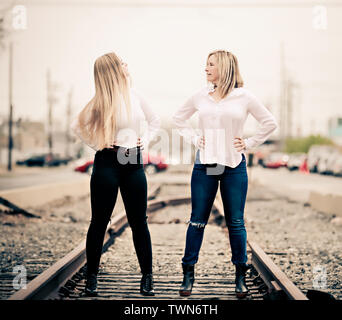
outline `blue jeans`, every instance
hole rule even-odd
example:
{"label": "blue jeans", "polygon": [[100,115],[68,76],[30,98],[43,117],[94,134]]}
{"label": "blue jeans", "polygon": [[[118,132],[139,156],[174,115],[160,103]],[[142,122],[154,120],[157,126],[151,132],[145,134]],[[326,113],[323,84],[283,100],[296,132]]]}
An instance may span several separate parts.
{"label": "blue jeans", "polygon": [[[186,236],[186,244],[184,256],[182,259],[182,264],[193,264],[197,263],[200,249],[202,243],[204,230],[209,218],[210,213],[217,193],[219,181],[220,181],[220,189],[224,211],[225,218],[229,233],[229,237],[232,254],[231,260],[233,264],[247,263],[247,254],[246,250],[247,242],[247,235],[244,223],[244,210],[248,186],[248,179],[245,155],[242,152],[242,159],[239,165],[234,168],[228,166],[213,164],[200,164],[199,155],[200,150],[198,150],[196,156],[196,160],[193,168],[191,180],[191,194],[192,210]],[[218,174],[213,174],[208,171],[218,167],[219,167]]]}

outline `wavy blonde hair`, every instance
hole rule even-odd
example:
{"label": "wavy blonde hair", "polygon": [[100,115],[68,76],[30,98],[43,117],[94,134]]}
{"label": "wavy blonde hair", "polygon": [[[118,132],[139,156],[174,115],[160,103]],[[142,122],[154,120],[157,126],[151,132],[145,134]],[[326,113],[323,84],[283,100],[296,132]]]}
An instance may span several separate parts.
{"label": "wavy blonde hair", "polygon": [[239,68],[238,61],[236,57],[233,53],[223,50],[217,50],[210,53],[207,58],[207,63],[211,56],[215,56],[217,61],[218,66],[219,80],[217,84],[217,89],[222,99],[226,97],[234,88],[243,87],[244,83],[240,73]]}
{"label": "wavy blonde hair", "polygon": [[95,96],[86,105],[79,114],[78,121],[81,136],[86,141],[95,146],[100,150],[113,145],[116,132],[116,120],[121,111],[122,107],[126,106],[127,115],[129,120],[131,120],[130,80],[125,74],[122,65],[122,61],[113,51],[97,58],[94,64]]}

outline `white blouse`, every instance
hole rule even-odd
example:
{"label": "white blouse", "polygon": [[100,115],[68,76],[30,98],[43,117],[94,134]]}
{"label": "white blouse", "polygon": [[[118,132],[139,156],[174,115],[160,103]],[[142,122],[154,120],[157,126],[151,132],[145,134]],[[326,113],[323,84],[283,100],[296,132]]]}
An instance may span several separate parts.
{"label": "white blouse", "polygon": [[[241,162],[243,153],[262,144],[278,126],[276,119],[254,94],[244,87],[235,88],[223,99],[217,103],[210,94],[210,88],[206,86],[191,96],[179,110],[173,115],[173,121],[179,134],[184,137],[185,141],[194,144],[197,151],[200,138],[203,134],[205,138],[205,145],[204,149],[200,149],[200,162],[204,164],[207,163],[216,163],[235,168]],[[238,152],[234,145],[234,137],[242,137],[243,133],[243,126],[250,112],[261,125],[261,127],[257,133],[251,137],[243,139],[246,146],[242,151]],[[198,110],[199,120],[199,134],[185,121],[190,118]]]}
{"label": "white blouse", "polygon": [[[140,137],[144,145],[145,151],[148,147],[148,145],[154,138],[157,134],[160,128],[161,121],[159,116],[154,113],[144,98],[134,89],[130,87],[131,111],[131,122],[129,122],[125,106],[121,109],[116,121],[116,127],[117,129],[115,137],[113,140],[113,144],[128,148],[132,148],[137,146],[137,138]],[[96,151],[100,149],[97,146],[91,143],[81,136],[78,120],[78,115],[73,120],[71,126],[72,131],[87,145]],[[147,120],[148,128],[145,125]]]}

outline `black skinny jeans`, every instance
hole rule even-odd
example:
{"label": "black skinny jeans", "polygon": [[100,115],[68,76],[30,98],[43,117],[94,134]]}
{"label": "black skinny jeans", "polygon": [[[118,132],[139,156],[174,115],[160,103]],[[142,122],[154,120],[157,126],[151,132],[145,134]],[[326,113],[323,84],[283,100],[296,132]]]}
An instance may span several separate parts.
{"label": "black skinny jeans", "polygon": [[[95,155],[92,175],[90,181],[91,208],[92,212],[91,222],[88,230],[86,242],[87,268],[87,273],[98,273],[105,232],[116,202],[119,187],[123,201],[128,221],[132,233],[134,245],[140,267],[141,273],[152,273],[152,251],[150,234],[148,229],[146,212],[147,206],[147,183],[145,173],[143,167],[142,155],[140,151],[134,155],[136,164],[129,162],[123,165],[119,157],[119,154],[112,149],[105,149],[97,151]],[[127,158],[132,160],[132,155]]]}

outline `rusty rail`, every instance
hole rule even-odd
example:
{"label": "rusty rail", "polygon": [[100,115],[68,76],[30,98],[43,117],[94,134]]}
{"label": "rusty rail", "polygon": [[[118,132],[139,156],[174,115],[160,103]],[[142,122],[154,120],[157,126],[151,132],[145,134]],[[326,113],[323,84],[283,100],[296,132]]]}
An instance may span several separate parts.
{"label": "rusty rail", "polygon": [[[11,296],[8,300],[26,300],[49,299],[57,298],[59,293],[59,289],[64,286],[69,279],[86,263],[86,256],[85,249],[86,241],[84,240],[73,250],[63,258],[57,262],[30,282],[28,284],[26,289],[22,289]],[[286,276],[273,262],[261,248],[254,242],[248,242],[252,255],[252,265],[257,271],[270,292],[285,293],[287,298],[293,300],[309,300]],[[104,241],[104,247],[110,245],[110,241],[127,225],[127,219],[124,209],[112,219],[107,228]],[[147,213],[151,213],[160,209],[168,205],[174,205],[191,202],[191,197],[181,196],[164,197],[148,201]],[[218,215],[222,218],[224,214],[222,203],[216,198],[213,207]],[[153,198],[160,188],[160,184],[155,186],[151,192],[149,199]]]}
{"label": "rusty rail", "polygon": [[[59,288],[63,286],[86,262],[86,240],[83,240],[78,246],[65,256],[35,278],[27,284],[26,288],[22,288],[8,298],[8,300],[33,300],[52,299],[57,297]],[[127,218],[124,209],[109,222],[105,235],[103,245],[104,247],[108,246],[115,235],[117,233],[127,225]],[[150,192],[149,198],[153,198],[160,188],[161,184],[157,184]]]}
{"label": "rusty rail", "polygon": [[[252,264],[268,288],[268,293],[273,294],[279,294],[283,292],[289,300],[309,300],[305,295],[280,269],[272,260],[261,248],[256,242],[246,241],[251,251],[252,256],[251,261]],[[216,198],[214,202],[214,205],[217,211],[220,216],[224,217],[224,209],[222,203]]]}

